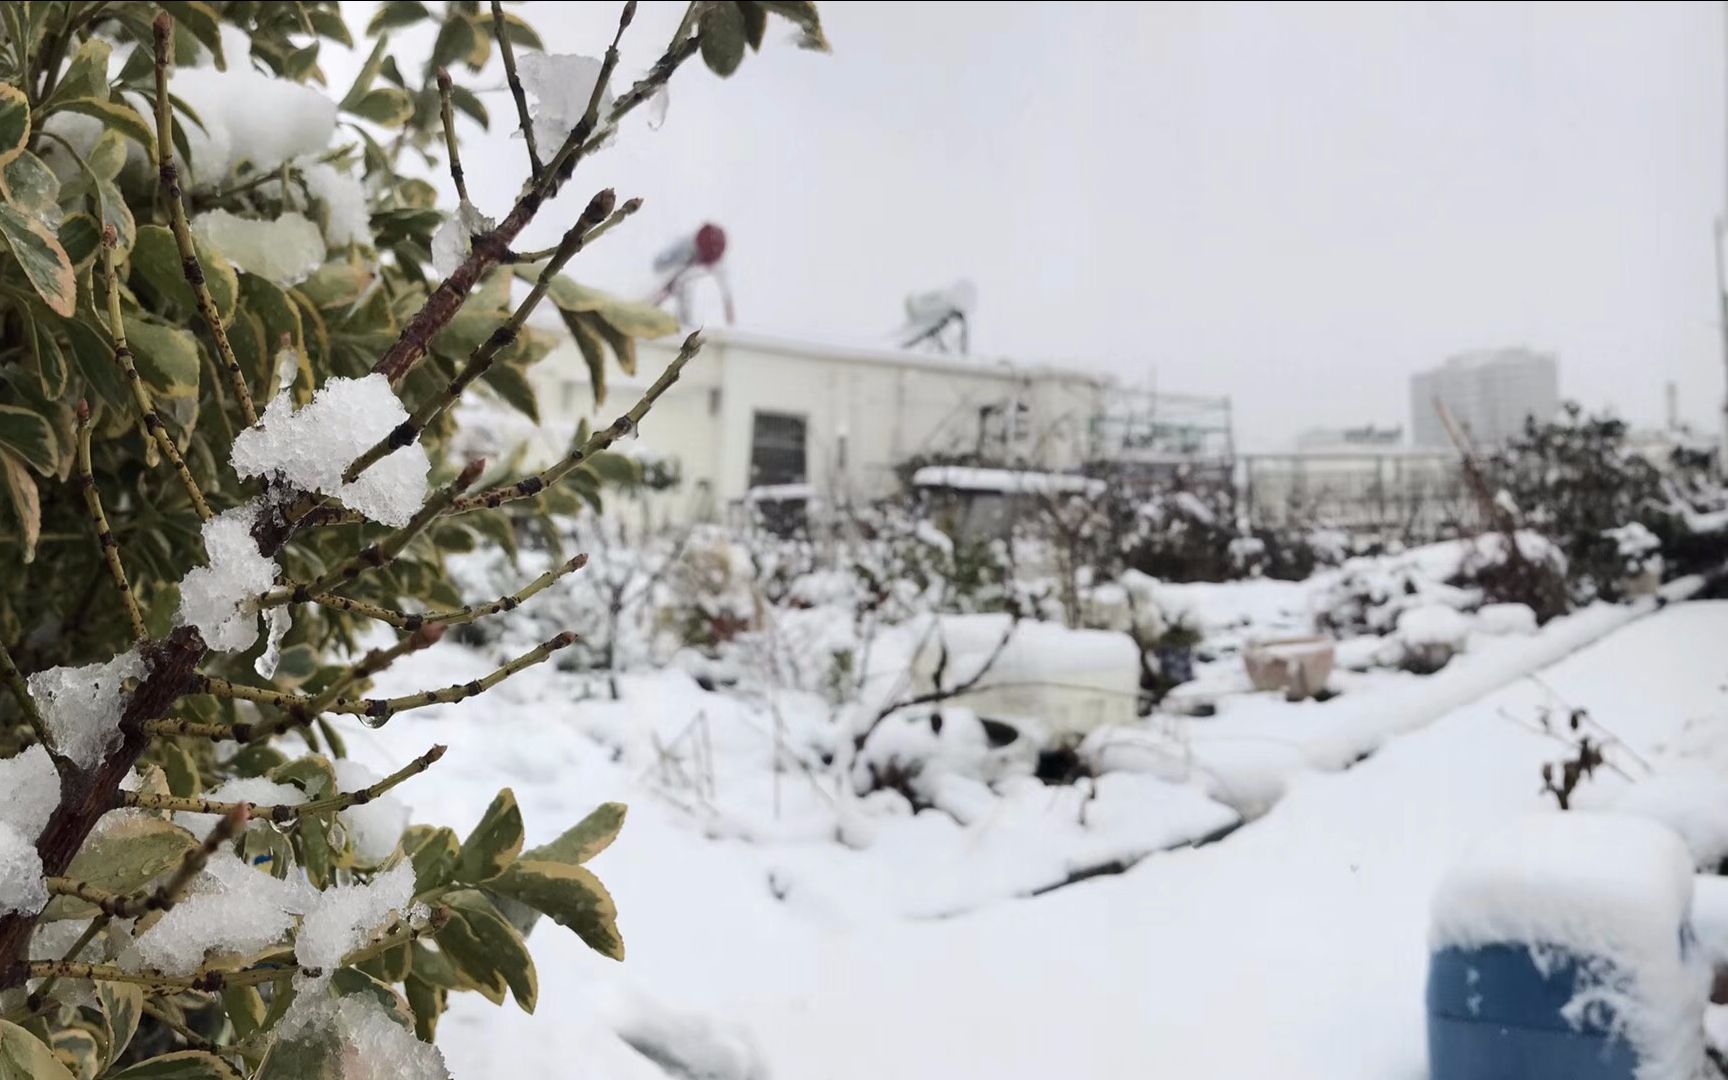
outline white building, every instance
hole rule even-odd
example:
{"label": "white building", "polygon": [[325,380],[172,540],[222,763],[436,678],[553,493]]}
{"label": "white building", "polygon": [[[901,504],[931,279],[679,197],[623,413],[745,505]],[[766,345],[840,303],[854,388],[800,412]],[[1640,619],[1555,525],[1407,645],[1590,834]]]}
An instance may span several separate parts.
{"label": "white building", "polygon": [[1556,358],[1550,354],[1519,347],[1471,352],[1454,356],[1438,367],[1411,377],[1411,423],[1414,445],[1421,447],[1450,447],[1451,441],[1434,403],[1442,402],[1462,431],[1478,446],[1487,447],[1504,443],[1522,432],[1527,416],[1547,421],[1559,408]]}
{"label": "white building", "polygon": [[[1088,459],[1098,418],[1119,390],[1107,376],[983,357],[954,357],[796,341],[730,329],[704,330],[706,345],[644,421],[644,448],[676,460],[682,480],[676,489],[653,497],[654,513],[678,520],[720,520],[747,501],[812,498],[829,504],[888,495],[900,486],[896,467],[923,456],[980,453],[993,461],[1055,471],[1075,470]],[[573,345],[562,345],[530,371],[548,428],[567,433],[583,415],[596,424],[609,422],[630,405],[675,355],[679,338],[639,344],[639,373],[628,380],[609,370],[608,402],[595,411],[584,362]]]}

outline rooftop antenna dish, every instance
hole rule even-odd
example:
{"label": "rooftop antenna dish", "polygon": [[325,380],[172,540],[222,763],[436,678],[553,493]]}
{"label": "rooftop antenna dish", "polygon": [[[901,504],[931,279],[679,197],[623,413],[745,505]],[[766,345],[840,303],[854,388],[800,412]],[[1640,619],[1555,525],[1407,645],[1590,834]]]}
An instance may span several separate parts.
{"label": "rooftop antenna dish", "polygon": [[926,347],[936,352],[966,355],[969,351],[969,312],[976,304],[976,288],[969,279],[960,279],[946,288],[910,294],[905,301],[906,322],[895,334],[901,346],[907,348]]}
{"label": "rooftop antenna dish", "polygon": [[693,233],[680,238],[653,259],[653,269],[661,275],[661,284],[652,301],[662,305],[669,299],[674,300],[677,317],[685,325],[693,325],[693,295],[695,284],[706,278],[714,281],[721,295],[726,323],[731,326],[735,320],[734,307],[723,260],[727,247],[727,238],[723,229],[714,223],[705,223]]}

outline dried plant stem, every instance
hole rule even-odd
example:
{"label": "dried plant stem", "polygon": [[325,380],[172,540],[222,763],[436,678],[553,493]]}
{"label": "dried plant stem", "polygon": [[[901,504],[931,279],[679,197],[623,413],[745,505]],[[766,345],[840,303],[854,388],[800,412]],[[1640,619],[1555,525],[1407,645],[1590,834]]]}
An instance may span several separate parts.
{"label": "dried plant stem", "polygon": [[226,802],[141,792],[120,792],[121,805],[142,809],[200,814],[249,815],[281,824],[319,813],[333,812],[368,803],[428,769],[444,755],[447,747],[437,744],[402,768],[365,788],[299,804],[257,804],[245,802]]}
{"label": "dried plant stem", "polygon": [[491,10],[496,39],[505,70],[507,83],[513,98],[518,118],[519,128],[524,138],[531,168],[531,182],[538,182],[544,170],[544,166],[540,156],[524,88],[519,76],[513,46],[506,31],[506,19],[500,0],[491,0]]}
{"label": "dried plant stem", "polygon": [[[459,146],[455,128],[452,100],[453,84],[448,72],[440,68],[436,77],[440,95],[441,119],[448,155],[448,168],[461,203],[469,203],[469,196],[460,157]],[[514,81],[514,68],[512,60],[506,68]]]}
{"label": "dried plant stem", "polygon": [[142,642],[149,638],[141,613],[118,555],[118,545],[109,526],[94,479],[91,461],[91,438],[88,405],[80,400],[77,412],[77,459],[78,481],[86,507],[96,532],[99,545],[110,576],[117,588],[132,629],[134,642]]}
{"label": "dried plant stem", "polygon": [[615,193],[609,188],[595,195],[575,224],[565,234],[550,260],[541,268],[530,291],[507,319],[476,347],[442,392],[420,406],[413,414],[349,465],[342,478],[350,483],[366,469],[395,450],[410,445],[458,399],[472,383],[490,369],[499,355],[516,341],[527,320],[546,295],[559,272],[585,246],[591,235],[596,237],[640,208],[640,200],[631,200],[614,212]]}
{"label": "dried plant stem", "polygon": [[257,414],[242,370],[229,340],[205,278],[190,230],[173,152],[173,116],[168,87],[169,71],[173,63],[173,18],[165,11],[158,14],[153,25],[155,54],[154,63],[156,92],[155,117],[157,136],[159,182],[164,201],[169,208],[171,229],[175,238],[184,276],[194,295],[196,305],[214,343],[218,362],[228,377],[246,425],[257,424]]}
{"label": "dried plant stem", "polygon": [[139,409],[146,431],[175,469],[200,519],[208,521],[213,515],[180,452],[156,411],[149,391],[137,370],[127,343],[115,270],[113,250],[116,238],[111,225],[104,228],[102,248],[103,271],[108,295],[108,313],[115,360],[121,369]]}

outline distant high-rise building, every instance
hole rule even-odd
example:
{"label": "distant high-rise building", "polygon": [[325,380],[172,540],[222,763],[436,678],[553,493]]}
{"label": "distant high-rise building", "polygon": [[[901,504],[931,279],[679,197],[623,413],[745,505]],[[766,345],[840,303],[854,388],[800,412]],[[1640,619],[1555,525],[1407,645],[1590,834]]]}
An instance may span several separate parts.
{"label": "distant high-rise building", "polygon": [[1451,441],[1434,405],[1436,399],[1443,403],[1455,421],[1475,444],[1486,447],[1505,443],[1523,430],[1527,416],[1547,421],[1559,408],[1557,365],[1554,355],[1519,347],[1467,352],[1449,358],[1440,366],[1411,377],[1411,427],[1415,446],[1447,446]]}

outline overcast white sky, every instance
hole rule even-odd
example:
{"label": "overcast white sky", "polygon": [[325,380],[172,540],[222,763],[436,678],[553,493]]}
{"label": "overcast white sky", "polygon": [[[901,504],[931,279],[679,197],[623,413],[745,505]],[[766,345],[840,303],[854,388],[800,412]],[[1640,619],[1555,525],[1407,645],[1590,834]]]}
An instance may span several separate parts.
{"label": "overcast white sky", "polygon": [[[647,198],[644,213],[581,258],[580,278],[625,292],[646,290],[652,253],[707,219],[725,226],[741,327],[826,340],[882,343],[899,321],[904,294],[968,276],[978,284],[974,350],[1110,370],[1172,390],[1232,394],[1242,443],[1273,448],[1310,425],[1407,422],[1407,375],[1463,348],[1523,343],[1560,354],[1562,393],[1641,421],[1661,419],[1664,382],[1677,382],[1685,417],[1711,427],[1724,387],[1713,287],[1711,223],[1724,199],[1723,16],[1720,4],[1535,5],[828,3],[820,5],[835,51],[826,57],[791,48],[787,24],[771,23],[769,44],[725,82],[693,63],[675,82],[665,127],[630,126],[621,144],[591,160],[530,236],[550,241],[600,186]],[[464,159],[483,210],[501,212],[523,176],[520,144],[501,135],[512,113],[497,72],[468,79],[486,94],[500,135],[472,140]],[[520,5],[553,50],[600,54],[616,16],[612,3]],[[663,47],[683,5],[647,2],[625,43],[623,71],[633,78]],[[325,63],[340,94],[352,67],[331,57]],[[373,5],[352,3],[359,24]]]}

